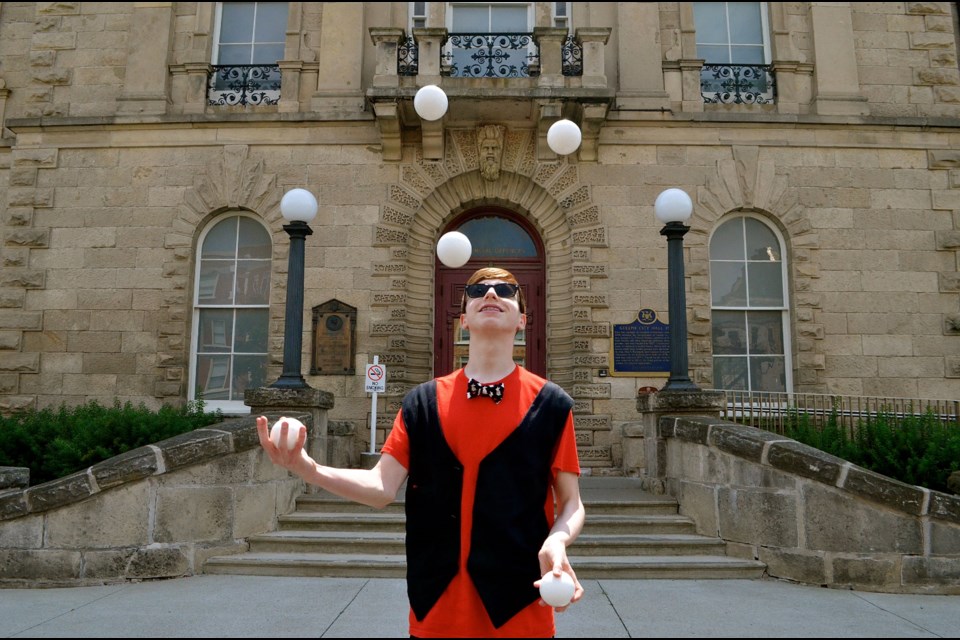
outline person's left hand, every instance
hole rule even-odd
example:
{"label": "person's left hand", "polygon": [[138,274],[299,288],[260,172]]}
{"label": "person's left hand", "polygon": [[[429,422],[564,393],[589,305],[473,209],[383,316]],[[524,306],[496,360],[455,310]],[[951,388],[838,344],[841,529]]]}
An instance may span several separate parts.
{"label": "person's left hand", "polygon": [[[572,579],[576,589],[570,603],[575,603],[583,596],[584,590],[569,562],[564,542],[551,536],[547,538],[538,554],[541,576],[545,575],[550,571],[559,579],[562,573],[567,573]],[[566,610],[570,604],[561,607],[555,607],[556,611],[561,612]],[[542,578],[534,582],[533,586],[539,590]],[[540,598],[539,602],[541,606],[550,606]]]}

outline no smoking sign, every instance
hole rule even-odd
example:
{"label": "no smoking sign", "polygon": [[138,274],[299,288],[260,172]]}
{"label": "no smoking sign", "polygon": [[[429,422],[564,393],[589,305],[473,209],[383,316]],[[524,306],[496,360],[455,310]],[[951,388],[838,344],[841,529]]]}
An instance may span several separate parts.
{"label": "no smoking sign", "polygon": [[381,393],[386,391],[386,366],[378,364],[366,365],[365,388],[365,392]]}

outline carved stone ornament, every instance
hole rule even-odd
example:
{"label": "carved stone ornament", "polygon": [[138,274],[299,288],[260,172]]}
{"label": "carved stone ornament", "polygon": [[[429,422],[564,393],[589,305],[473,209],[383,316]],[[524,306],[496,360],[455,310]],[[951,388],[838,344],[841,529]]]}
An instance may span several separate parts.
{"label": "carved stone ornament", "polygon": [[498,179],[500,174],[504,143],[504,127],[497,125],[483,125],[478,128],[477,137],[477,143],[480,165],[481,176],[488,181],[494,181]]}

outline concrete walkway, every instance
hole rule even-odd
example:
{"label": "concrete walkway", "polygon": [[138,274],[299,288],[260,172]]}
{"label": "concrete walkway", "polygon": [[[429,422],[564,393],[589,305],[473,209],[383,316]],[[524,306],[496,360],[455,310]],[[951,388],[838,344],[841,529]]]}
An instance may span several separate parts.
{"label": "concrete walkway", "polygon": [[[398,579],[257,577],[225,575],[204,575],[186,578],[104,586],[49,589],[0,589],[0,637],[408,637],[405,581]],[[769,580],[586,580],[584,599],[557,617],[558,637],[957,637],[960,632],[960,596],[878,594],[804,586]]]}

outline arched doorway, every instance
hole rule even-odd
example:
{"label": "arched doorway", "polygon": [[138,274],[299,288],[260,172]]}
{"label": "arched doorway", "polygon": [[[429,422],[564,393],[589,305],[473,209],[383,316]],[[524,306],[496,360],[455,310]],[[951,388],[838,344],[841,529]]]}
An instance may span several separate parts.
{"label": "arched doorway", "polygon": [[526,303],[527,329],[516,337],[514,358],[532,372],[546,377],[545,336],[545,304],[544,251],[539,235],[527,221],[509,210],[497,207],[482,207],[468,211],[448,225],[442,232],[461,231],[471,240],[472,252],[470,262],[455,270],[435,261],[436,285],[435,298],[434,375],[439,376],[452,372],[466,362],[468,337],[462,334],[459,327],[460,305],[465,283],[472,273],[483,266],[498,266],[506,269],[515,275],[522,288]]}

